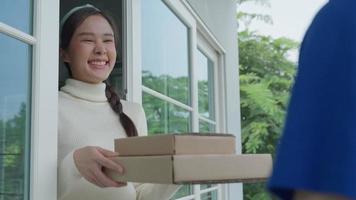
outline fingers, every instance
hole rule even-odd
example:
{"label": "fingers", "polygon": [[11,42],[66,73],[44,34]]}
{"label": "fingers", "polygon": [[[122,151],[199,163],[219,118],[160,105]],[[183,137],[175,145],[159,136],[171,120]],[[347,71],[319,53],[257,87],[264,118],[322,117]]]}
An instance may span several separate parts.
{"label": "fingers", "polygon": [[107,158],[103,157],[101,157],[97,158],[98,165],[99,164],[104,167],[115,171],[119,173],[119,174],[123,174],[124,172],[124,168],[122,166],[115,162]]}
{"label": "fingers", "polygon": [[108,177],[99,169],[93,169],[88,175],[84,177],[85,179],[93,184],[97,185],[99,187],[103,187],[101,188],[108,187],[122,187],[127,185],[127,183],[123,182],[118,182],[113,180]]}
{"label": "fingers", "polygon": [[107,177],[107,176],[102,173],[103,172],[98,170],[94,172],[93,171],[95,178],[96,176],[96,179],[99,183],[105,187],[117,187],[118,185],[117,183]]}
{"label": "fingers", "polygon": [[109,157],[117,156],[118,154],[114,152],[98,147],[88,146],[76,150],[73,155],[74,161],[79,171],[84,178],[91,183],[95,184],[99,187],[121,187],[126,186],[126,182],[117,182],[113,180],[109,177],[104,174],[102,170],[104,167],[115,171],[120,174],[124,174],[124,168],[119,164],[108,158]]}
{"label": "fingers", "polygon": [[119,174],[123,174],[124,172],[124,168],[122,166],[115,162],[107,158],[107,157],[111,157],[116,156],[119,154],[115,152],[114,152],[98,147],[97,146],[98,151],[104,156],[99,156],[96,160],[99,164],[105,167],[115,171],[119,173]]}
{"label": "fingers", "polygon": [[95,147],[101,155],[96,158],[96,160],[99,166],[100,166],[99,169],[93,170],[93,174],[96,180],[99,184],[97,185],[101,185],[105,187],[119,187],[126,186],[126,183],[122,182],[117,182],[108,177],[103,173],[102,168],[104,167],[115,171],[119,173],[119,174],[123,174],[124,172],[124,168],[120,165],[107,157],[119,156],[117,152],[113,152],[99,147]]}
{"label": "fingers", "polygon": [[120,155],[119,154],[119,153],[107,150],[100,147],[97,147],[97,150],[101,153],[106,157],[112,157]]}
{"label": "fingers", "polygon": [[[113,170],[119,173],[119,174],[123,174],[124,172],[124,168],[119,164],[108,158],[107,157],[119,156],[117,152],[113,152],[99,147],[97,149],[103,156],[98,157],[96,161],[103,167]],[[99,182],[103,185],[110,187],[122,187],[127,185],[127,183],[123,182],[118,182],[113,180],[105,175],[102,171],[103,170],[99,170],[95,172],[95,176]]]}

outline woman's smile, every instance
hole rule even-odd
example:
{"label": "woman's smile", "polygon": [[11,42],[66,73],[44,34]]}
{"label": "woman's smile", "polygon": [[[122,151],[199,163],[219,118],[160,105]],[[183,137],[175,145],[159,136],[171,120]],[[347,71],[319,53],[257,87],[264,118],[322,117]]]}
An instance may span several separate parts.
{"label": "woman's smile", "polygon": [[93,60],[89,60],[88,63],[89,66],[94,69],[104,69],[108,67],[109,67],[109,61],[107,60],[103,60],[95,59]]}

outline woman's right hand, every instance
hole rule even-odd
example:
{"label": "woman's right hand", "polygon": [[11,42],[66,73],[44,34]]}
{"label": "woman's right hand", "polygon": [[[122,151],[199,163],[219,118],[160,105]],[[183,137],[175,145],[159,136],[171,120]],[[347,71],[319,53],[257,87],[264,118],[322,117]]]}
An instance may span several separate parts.
{"label": "woman's right hand", "polygon": [[109,159],[108,157],[118,156],[118,153],[107,150],[100,147],[90,146],[85,147],[81,148],[74,151],[73,155],[76,166],[81,175],[87,180],[92,183],[100,187],[121,187],[126,186],[126,182],[118,182],[113,180],[104,174],[102,170],[104,167],[115,171],[120,174],[124,174],[124,168],[120,165]]}

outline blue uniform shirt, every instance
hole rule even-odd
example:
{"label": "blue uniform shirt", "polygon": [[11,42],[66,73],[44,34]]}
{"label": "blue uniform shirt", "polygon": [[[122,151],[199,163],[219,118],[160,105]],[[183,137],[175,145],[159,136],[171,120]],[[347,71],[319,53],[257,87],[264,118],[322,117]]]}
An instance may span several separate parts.
{"label": "blue uniform shirt", "polygon": [[301,47],[297,74],[290,101],[283,135],[279,144],[273,172],[268,184],[268,189],[282,199],[292,199],[295,190],[305,190],[323,193],[332,193],[356,199],[356,0],[332,0],[323,7],[315,17],[306,34]]}

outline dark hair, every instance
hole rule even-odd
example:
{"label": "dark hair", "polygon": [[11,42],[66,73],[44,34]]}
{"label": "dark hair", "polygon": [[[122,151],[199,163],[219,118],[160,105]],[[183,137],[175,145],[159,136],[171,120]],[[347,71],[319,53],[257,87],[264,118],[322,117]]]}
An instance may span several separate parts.
{"label": "dark hair", "polygon": [[[63,50],[67,49],[69,45],[73,35],[75,31],[84,21],[87,17],[95,15],[99,15],[105,18],[113,29],[116,49],[118,46],[119,40],[118,33],[118,29],[115,24],[113,19],[108,15],[94,7],[86,7],[78,10],[71,14],[61,27],[60,40],[60,46]],[[113,88],[107,81],[103,81],[106,85],[106,96],[110,105],[114,112],[118,114],[120,123],[121,123],[128,137],[137,136],[138,134],[135,124],[133,122],[123,111],[122,103],[120,102],[120,98]],[[68,63],[64,63],[69,72],[69,74],[72,78],[72,74]]]}

